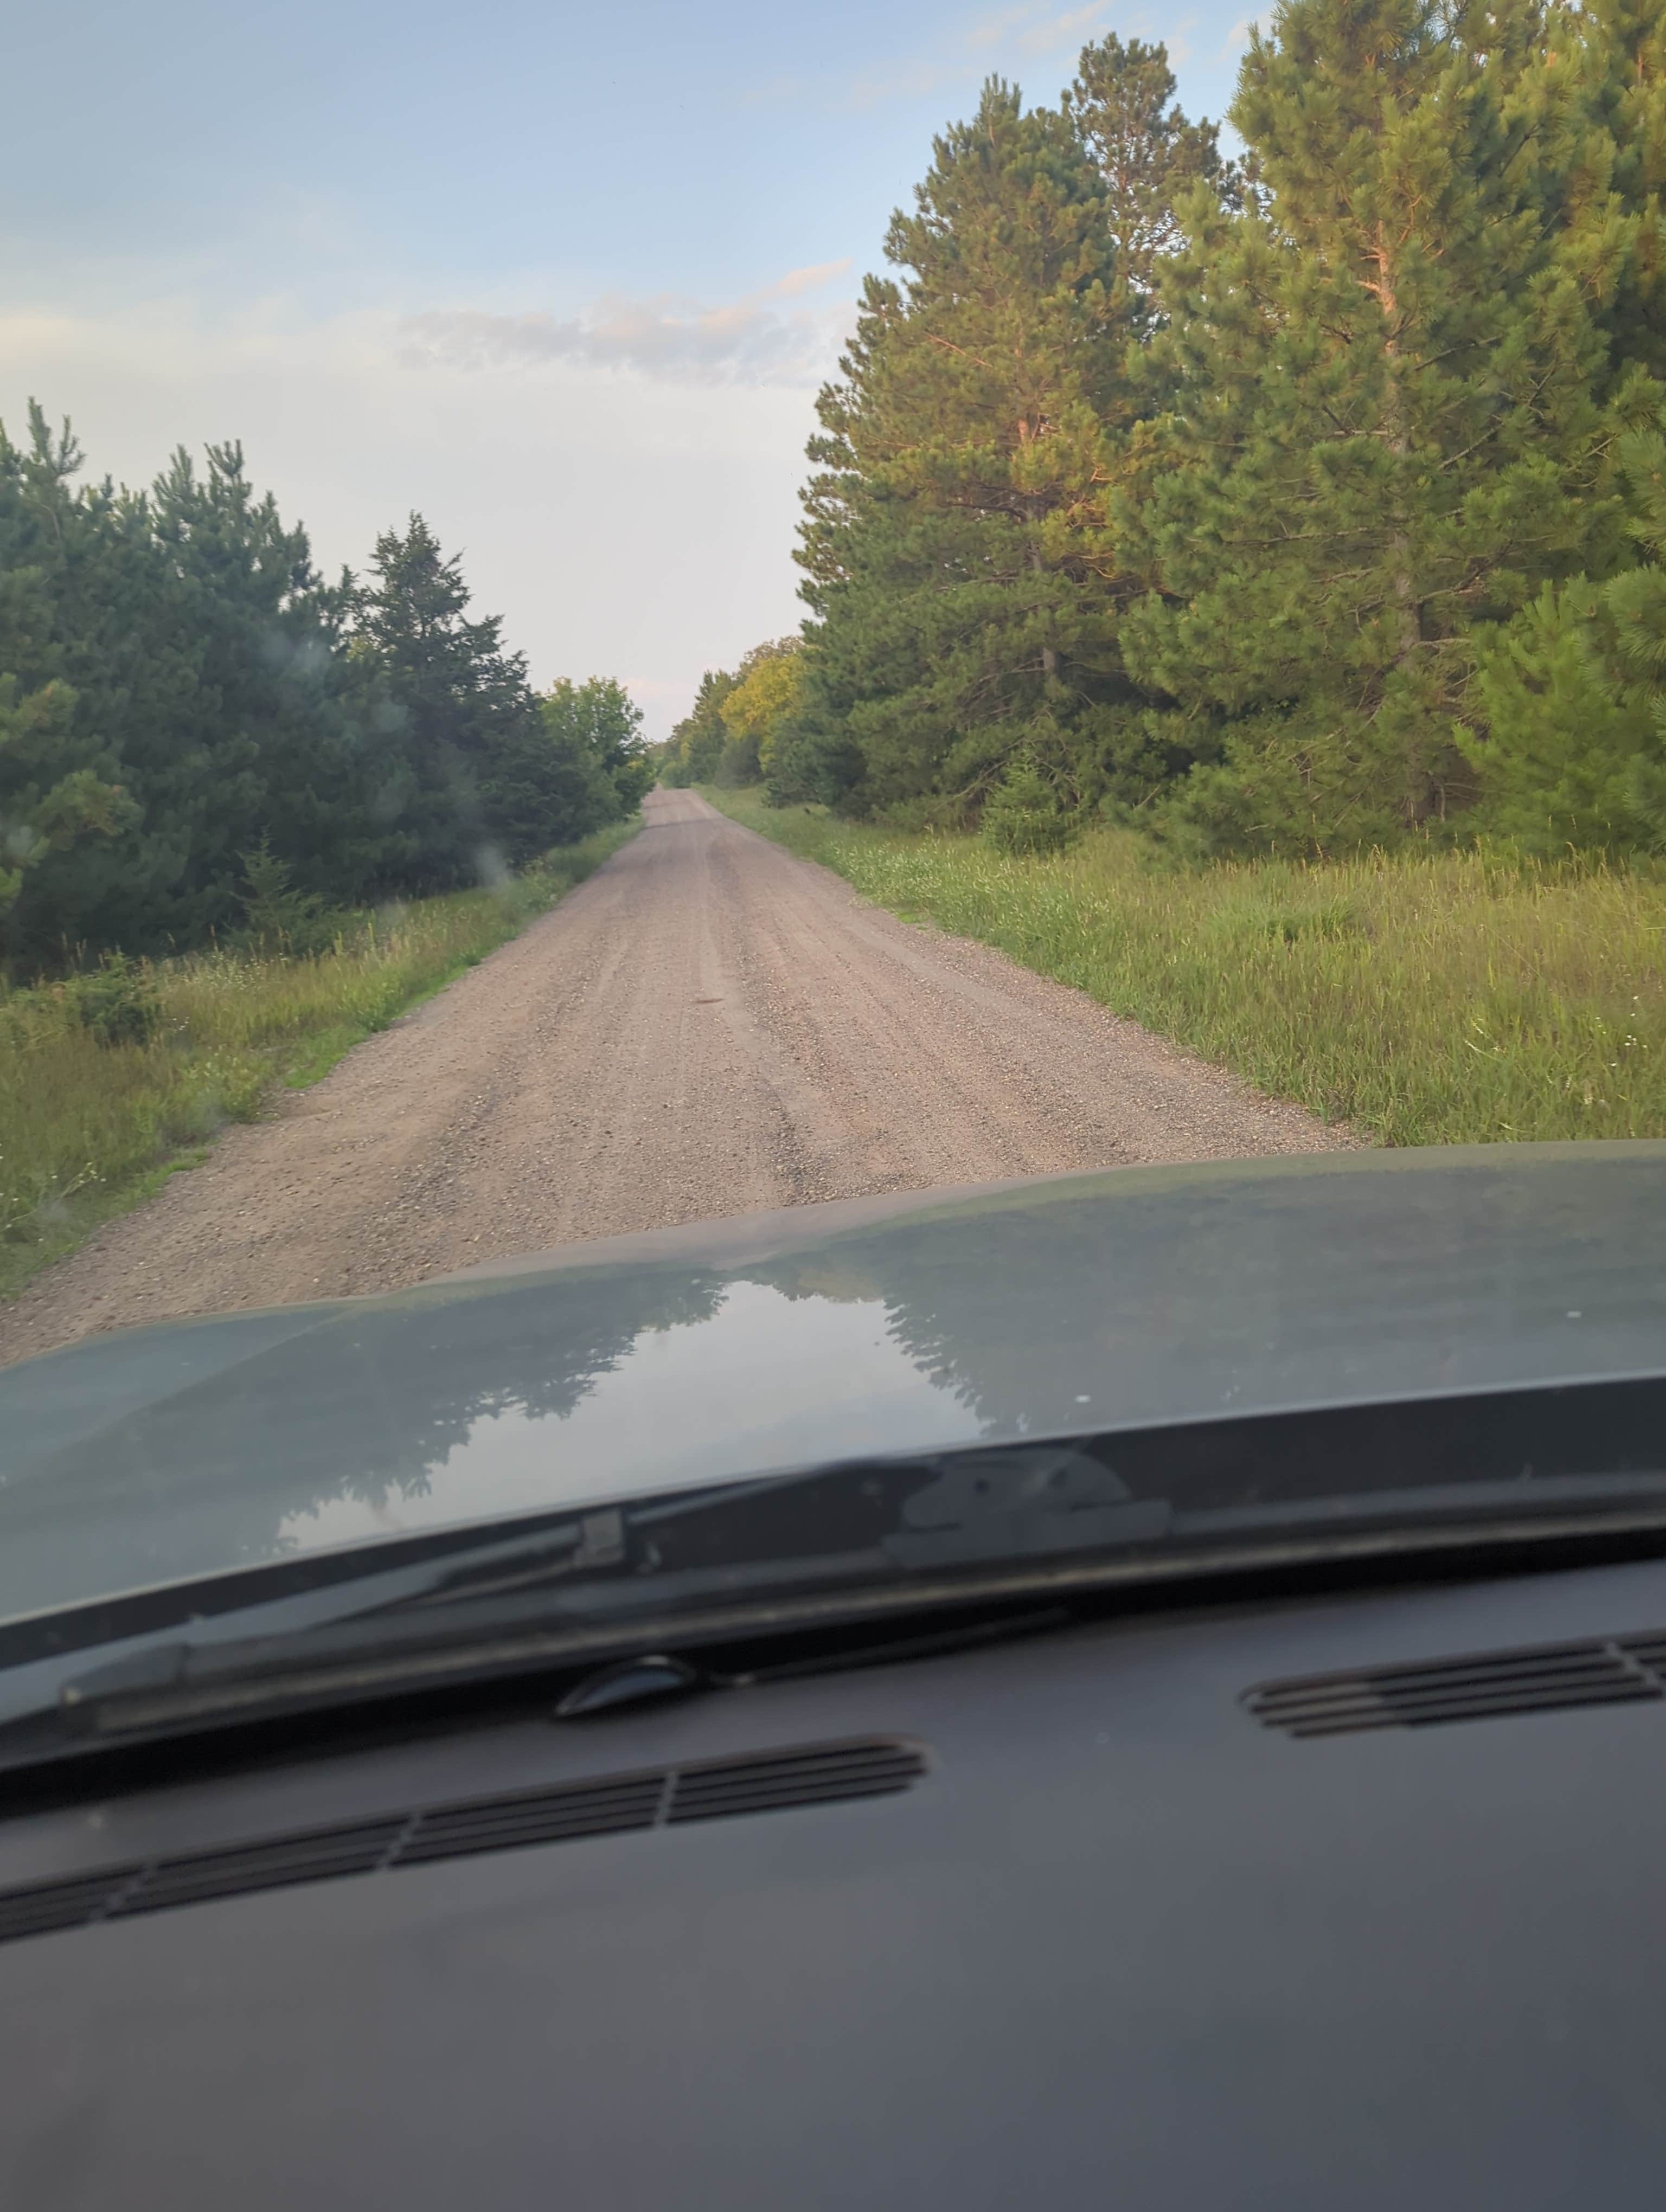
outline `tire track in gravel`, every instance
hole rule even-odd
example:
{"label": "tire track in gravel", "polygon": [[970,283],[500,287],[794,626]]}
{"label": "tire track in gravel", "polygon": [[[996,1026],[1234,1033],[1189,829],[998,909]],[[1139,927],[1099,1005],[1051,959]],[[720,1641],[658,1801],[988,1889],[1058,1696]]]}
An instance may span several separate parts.
{"label": "tire track in gravel", "polygon": [[690,792],[654,792],[641,833],[556,908],[426,1005],[356,1048],[318,1086],[281,1100],[266,1121],[228,1132],[206,1159],[45,1274],[0,1316],[0,1359],[13,1359],[96,1331],[194,1313],[400,1287],[463,1267],[575,1241],[814,1200],[1128,1163],[1243,1157],[1346,1147],[1353,1140],[979,945],[915,927],[861,902],[842,880],[729,821]]}

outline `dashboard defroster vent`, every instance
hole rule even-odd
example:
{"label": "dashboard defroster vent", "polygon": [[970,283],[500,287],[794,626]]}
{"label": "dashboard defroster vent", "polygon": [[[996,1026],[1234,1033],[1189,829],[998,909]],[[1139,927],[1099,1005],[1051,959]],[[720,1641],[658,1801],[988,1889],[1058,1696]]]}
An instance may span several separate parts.
{"label": "dashboard defroster vent", "polygon": [[267,1837],[233,1846],[112,1866],[61,1881],[0,1891],[0,1942],[252,1892],[572,1839],[892,1794],[910,1787],[927,1770],[924,1753],[910,1741],[879,1739],[808,1746],[781,1752],[604,1777],[553,1788],[429,1806],[374,1820]]}
{"label": "dashboard defroster vent", "polygon": [[1387,1728],[1414,1728],[1587,1706],[1660,1700],[1666,1693],[1666,1632],[1511,1650],[1271,1682],[1246,1692],[1243,1705],[1263,1725],[1298,1739]]}

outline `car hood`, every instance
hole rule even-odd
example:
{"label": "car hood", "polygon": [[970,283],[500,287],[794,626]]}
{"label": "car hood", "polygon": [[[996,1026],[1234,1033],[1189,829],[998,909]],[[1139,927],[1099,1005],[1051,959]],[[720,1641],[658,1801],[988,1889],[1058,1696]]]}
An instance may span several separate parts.
{"label": "car hood", "polygon": [[1666,1143],[1450,1149],[1109,1171],[827,1205],[591,1243],[452,1277],[399,1294],[208,1318],[94,1339],[0,1372],[0,1619],[364,1540],[832,1461],[1280,1409],[1666,1370]]}

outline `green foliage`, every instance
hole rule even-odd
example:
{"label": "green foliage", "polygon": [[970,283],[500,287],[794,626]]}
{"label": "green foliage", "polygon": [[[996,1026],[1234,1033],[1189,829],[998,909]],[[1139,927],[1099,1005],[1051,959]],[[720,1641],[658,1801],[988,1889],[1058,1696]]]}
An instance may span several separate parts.
{"label": "green foliage", "polygon": [[1548,585],[1516,621],[1479,646],[1476,689],[1487,726],[1464,741],[1481,779],[1483,799],[1477,822],[1528,852],[1666,850],[1666,436],[1653,430],[1633,432],[1618,441],[1617,461],[1630,495],[1630,534],[1651,559],[1596,583],[1582,577],[1560,588]]}
{"label": "green foliage", "polygon": [[1056,790],[1043,775],[1032,753],[1020,752],[1010,760],[1000,780],[984,804],[982,817],[982,834],[995,850],[1006,855],[1033,855],[1060,852],[1072,841],[1078,826],[1061,803]]}
{"label": "green foliage", "polygon": [[316,894],[298,889],[292,882],[290,865],[273,852],[264,839],[253,853],[243,854],[244,884],[240,895],[245,921],[240,939],[247,949],[266,957],[306,955],[320,950],[334,933],[335,924]]}
{"label": "green foliage", "polygon": [[70,976],[55,988],[54,995],[70,1021],[104,1046],[146,1045],[160,1031],[163,1018],[162,1002],[153,975],[146,963],[136,963],[119,952],[106,953],[94,969]]}
{"label": "green foliage", "polygon": [[722,716],[727,737],[714,780],[729,788],[763,781],[776,784],[792,773],[785,757],[798,731],[803,702],[804,665],[800,638],[789,637],[761,644],[748,653],[737,672],[736,685],[722,702]]}
{"label": "green foliage", "polygon": [[[152,1188],[155,1177],[227,1122],[254,1116],[275,1084],[315,1081],[350,1047],[490,951],[604,860],[630,832],[617,823],[547,856],[508,884],[405,902],[380,913],[328,914],[319,948],[304,956],[232,945],[152,963],[112,953],[90,971],[29,988],[0,989],[0,1296],[70,1248],[96,1223]],[[282,903],[292,894],[257,852],[245,895]]]}
{"label": "green foliage", "polygon": [[312,568],[306,537],[252,489],[237,446],[210,447],[200,470],[181,452],[145,494],[75,483],[82,461],[75,441],[31,406],[25,444],[0,436],[0,960],[14,975],[64,968],[84,948],[158,953],[243,928],[252,854],[282,869],[286,909],[271,926],[300,944],[302,920],[333,907],[495,879],[545,848],[634,811],[648,775],[629,702],[615,685],[568,686],[557,708],[533,697],[521,659],[503,650],[497,621],[470,619],[466,584],[419,516],[379,540],[368,576],[326,586]]}
{"label": "green foliage", "polygon": [[943,135],[913,212],[896,216],[885,244],[897,278],[870,278],[840,380],[822,393],[800,556],[816,625],[810,634],[801,788],[857,812],[938,793],[976,806],[1018,750],[1040,757],[1074,804],[1143,797],[1145,762],[1125,743],[1127,721],[1149,702],[1128,678],[1118,635],[1131,587],[1110,508],[1141,401],[1129,373],[1128,348],[1154,321],[1150,283],[1183,187],[1230,192],[1209,125],[1189,125],[1172,105],[1173,80],[1162,49],[1109,40],[1083,54],[1081,75],[1061,110],[1025,111],[1016,89],[992,81],[972,122]]}
{"label": "green foliage", "polygon": [[1666,1136],[1666,883],[1654,869],[1581,868],[1471,853],[1371,854],[1335,862],[1219,861],[1201,870],[1155,865],[1148,842],[1127,831],[1095,831],[1062,856],[1006,857],[980,837],[900,835],[800,808],[771,810],[747,794],[723,794],[720,803],[749,824],[845,875],[866,898],[994,946],[1278,1094],[1388,1145]]}
{"label": "green foliage", "polygon": [[[940,137],[913,210],[895,217],[838,379],[822,393],[800,556],[811,613],[794,725],[768,770],[771,795],[888,820],[911,808],[1005,811],[1007,764],[1031,762],[1067,817],[1138,821],[1182,854],[1331,853],[1462,834],[1466,819],[1529,845],[1653,846],[1666,806],[1657,777],[1651,676],[1626,659],[1658,623],[1633,439],[1653,429],[1666,378],[1666,17],[1657,0],[1506,0],[1481,10],[1446,0],[1282,0],[1246,52],[1231,117],[1247,149],[1241,168],[1221,161],[1213,128],[1182,114],[1163,48],[1112,37],[1086,49],[1061,110],[1025,109],[1015,88],[992,81],[972,121]],[[750,763],[713,723],[691,777],[744,780]]]}
{"label": "green foliage", "polygon": [[653,774],[640,738],[641,713],[619,684],[599,678],[583,684],[561,681],[537,702],[535,713],[518,718],[497,742],[486,788],[487,809],[496,847],[511,866],[520,866],[537,853],[580,839],[605,824],[635,812]]}
{"label": "green foliage", "polygon": [[791,636],[763,642],[746,653],[735,672],[708,671],[702,678],[693,709],[675,728],[655,757],[658,773],[671,786],[714,783],[731,789],[766,781],[781,799],[804,795],[805,659],[800,638]]}
{"label": "green foliage", "polygon": [[1245,180],[1237,167],[1221,161],[1213,125],[1190,123],[1174,100],[1175,81],[1164,46],[1135,40],[1124,43],[1114,34],[1082,52],[1077,79],[1065,96],[1064,108],[1104,185],[1116,324],[1145,336],[1163,319],[1158,278],[1164,262],[1183,242],[1178,206],[1201,181],[1211,198],[1232,208],[1242,204]]}
{"label": "green foliage", "polygon": [[723,714],[724,702],[737,686],[737,678],[722,671],[707,671],[702,676],[691,713],[674,727],[660,757],[660,773],[667,785],[680,786],[708,782],[715,778],[729,735]]}
{"label": "green foliage", "polygon": [[[1468,799],[1471,778],[1449,732],[1462,712],[1474,624],[1511,615],[1535,587],[1601,544],[1608,511],[1594,493],[1603,425],[1594,396],[1603,360],[1602,338],[1546,210],[1561,189],[1570,141],[1547,108],[1542,12],[1529,0],[1481,15],[1436,13],[1419,0],[1288,0],[1247,53],[1231,118],[1255,151],[1266,205],[1233,217],[1189,210],[1188,242],[1163,274],[1176,398],[1150,434],[1143,502],[1129,520],[1163,588],[1140,602],[1125,638],[1132,663],[1152,686],[1225,718],[1224,761],[1194,775],[1177,803],[1177,821],[1207,848],[1312,851],[1379,842],[1447,815]],[[1523,159],[1523,131],[1533,115],[1545,122],[1535,160]]]}
{"label": "green foliage", "polygon": [[972,122],[943,136],[913,213],[894,216],[885,249],[901,279],[869,279],[840,383],[824,391],[801,560],[809,573],[805,594],[817,617],[811,685],[823,721],[843,724],[859,750],[860,781],[846,796],[879,808],[933,792],[976,792],[992,784],[1038,714],[1073,714],[1115,689],[1118,666],[1093,561],[1103,529],[1103,501],[1088,490],[1099,473],[1104,419],[1116,406],[1111,257],[1103,185],[1067,122],[1057,113],[1025,112],[1015,90],[992,82]]}

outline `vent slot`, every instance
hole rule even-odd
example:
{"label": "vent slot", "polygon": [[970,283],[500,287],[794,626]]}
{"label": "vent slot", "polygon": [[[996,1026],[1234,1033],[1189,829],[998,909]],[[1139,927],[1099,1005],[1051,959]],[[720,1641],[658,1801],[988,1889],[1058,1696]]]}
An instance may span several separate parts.
{"label": "vent slot", "polygon": [[808,1747],[785,1752],[602,1778],[551,1789],[440,1804],[374,1821],[289,1833],[225,1848],[112,1867],[57,1882],[0,1892],[0,1942],[263,1890],[595,1836],[891,1794],[911,1786],[926,1771],[925,1753],[914,1743],[883,1739]]}
{"label": "vent slot", "polygon": [[684,1769],[676,1775],[666,1817],[670,1823],[684,1823],[894,1792],[909,1787],[922,1770],[920,1754],[913,1747],[898,1743],[870,1743],[818,1748],[769,1761],[741,1760]]}
{"label": "vent slot", "polygon": [[1263,1684],[1244,1694],[1243,1703],[1262,1724],[1297,1739],[1388,1728],[1415,1728],[1585,1706],[1656,1701],[1666,1694],[1666,1632],[1466,1656]]}

